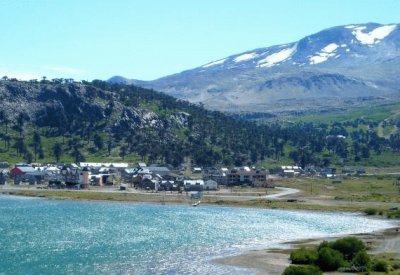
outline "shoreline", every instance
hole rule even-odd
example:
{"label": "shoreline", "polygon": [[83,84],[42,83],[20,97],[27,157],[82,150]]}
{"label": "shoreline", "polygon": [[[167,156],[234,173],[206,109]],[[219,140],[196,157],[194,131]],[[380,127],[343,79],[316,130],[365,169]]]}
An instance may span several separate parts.
{"label": "shoreline", "polygon": [[[370,202],[356,202],[318,199],[306,197],[297,197],[301,191],[295,194],[294,200],[291,196],[285,196],[273,199],[266,198],[260,195],[249,195],[245,192],[232,195],[229,193],[216,193],[204,194],[200,204],[235,207],[249,207],[254,208],[277,209],[304,210],[324,212],[362,212],[369,207],[374,207],[379,212],[383,212],[394,206],[384,203],[378,203],[374,202],[372,206]],[[139,192],[135,190],[127,190],[123,191],[113,188],[92,189],[86,190],[51,189],[27,187],[20,187],[0,186],[0,194],[9,195],[31,197],[36,197],[50,199],[92,201],[117,202],[152,203],[169,204],[191,204],[194,202],[185,194],[169,193],[164,191],[158,192]],[[400,204],[396,203],[396,206],[400,208]]]}
{"label": "shoreline", "polygon": [[220,265],[226,265],[235,267],[248,269],[250,273],[259,275],[263,274],[274,275],[281,275],[286,267],[290,266],[290,252],[301,247],[313,247],[317,246],[323,241],[332,241],[345,236],[354,236],[360,239],[366,244],[368,253],[375,256],[378,256],[386,253],[395,255],[398,260],[400,257],[400,236],[399,229],[400,223],[397,219],[394,223],[393,227],[388,228],[367,233],[362,233],[348,234],[315,238],[284,242],[280,244],[289,247],[285,248],[269,248],[257,250],[251,250],[237,255],[218,258],[212,260],[212,263]]}

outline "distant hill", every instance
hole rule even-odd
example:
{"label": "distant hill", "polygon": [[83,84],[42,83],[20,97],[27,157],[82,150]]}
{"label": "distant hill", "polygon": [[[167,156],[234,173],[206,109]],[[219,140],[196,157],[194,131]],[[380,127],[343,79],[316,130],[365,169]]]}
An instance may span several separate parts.
{"label": "distant hill", "polygon": [[360,105],[370,101],[399,100],[400,96],[400,25],[396,24],[384,25],[373,23],[334,27],[306,37],[298,41],[286,44],[257,49],[213,61],[200,67],[148,82],[132,81],[122,77],[109,79],[113,82],[131,83],[160,91],[181,99],[185,99],[195,103],[203,103],[206,108],[231,112],[274,112],[307,110],[311,109],[322,110],[331,107]]}

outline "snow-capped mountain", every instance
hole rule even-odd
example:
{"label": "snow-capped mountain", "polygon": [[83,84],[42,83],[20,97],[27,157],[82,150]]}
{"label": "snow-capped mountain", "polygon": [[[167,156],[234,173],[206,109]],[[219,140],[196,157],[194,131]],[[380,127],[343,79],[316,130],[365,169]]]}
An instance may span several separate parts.
{"label": "snow-capped mountain", "polygon": [[[239,67],[244,68],[269,68],[277,66],[293,66],[298,67],[322,64],[323,63],[331,65],[347,64],[349,59],[356,59],[357,63],[364,62],[378,61],[383,58],[388,59],[398,56],[399,44],[389,40],[391,34],[395,31],[398,36],[400,30],[396,24],[388,25],[369,24],[365,25],[350,25],[328,29],[307,37],[299,41],[288,44],[259,49],[211,62],[200,68],[227,69]],[[395,45],[396,51],[390,51],[381,53],[384,49],[393,47]],[[389,42],[389,45],[384,45],[380,42]]]}
{"label": "snow-capped mountain", "polygon": [[[306,37],[298,41],[286,44],[257,49],[213,61],[197,68],[149,82],[134,81],[135,84],[155,89],[192,102],[202,102],[206,107],[224,111],[262,111],[292,110],[313,107],[335,106],[345,102],[350,103],[358,100],[390,98],[400,98],[400,25],[396,24],[383,25],[374,23],[334,27]],[[122,78],[110,81],[122,82]]]}

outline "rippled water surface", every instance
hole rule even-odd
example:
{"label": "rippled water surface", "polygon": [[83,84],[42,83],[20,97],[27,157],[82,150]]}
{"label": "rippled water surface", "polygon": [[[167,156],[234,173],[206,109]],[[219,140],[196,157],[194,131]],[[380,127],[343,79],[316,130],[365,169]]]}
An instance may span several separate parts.
{"label": "rippled water surface", "polygon": [[237,254],[250,249],[277,247],[280,243],[291,240],[342,234],[368,232],[385,228],[391,226],[388,221],[371,220],[356,214],[332,213],[314,213],[310,212],[205,206],[195,207],[183,205],[164,205],[62,201],[0,196],[0,273],[37,274],[180,274],[239,273],[247,273],[247,271],[214,264],[210,260],[221,256]]}

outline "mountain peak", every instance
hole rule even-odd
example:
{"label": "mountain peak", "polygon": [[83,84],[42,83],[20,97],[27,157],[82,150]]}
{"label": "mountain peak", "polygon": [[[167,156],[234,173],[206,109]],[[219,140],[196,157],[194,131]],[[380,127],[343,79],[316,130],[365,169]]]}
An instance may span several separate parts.
{"label": "mountain peak", "polygon": [[199,68],[210,68],[214,69],[225,68],[223,69],[243,66],[248,67],[268,68],[286,63],[286,65],[295,65],[299,66],[316,65],[331,60],[339,58],[344,55],[351,55],[355,48],[363,46],[367,46],[371,47],[378,44],[386,38],[399,27],[397,24],[382,25],[374,23],[365,24],[347,25],[330,28],[304,38],[297,42],[257,49],[210,62]]}
{"label": "mountain peak", "polygon": [[[307,107],[309,102],[317,101],[322,106],[327,103],[326,98],[333,99],[360,98],[391,97],[398,94],[400,63],[400,29],[398,24],[388,24],[369,23],[346,25],[329,28],[290,43],[255,49],[216,60],[196,68],[149,82],[143,82],[137,85],[152,88],[195,103],[202,102],[207,108],[229,111],[262,111],[286,108],[299,108],[293,102],[302,102],[302,106]],[[337,104],[338,100],[332,100],[332,104]],[[291,103],[286,102],[290,99]]]}

